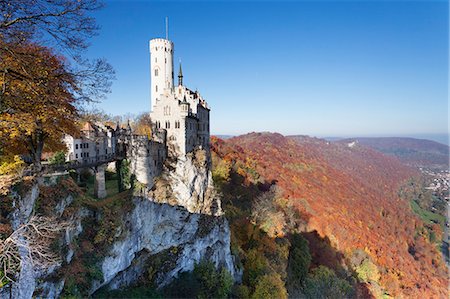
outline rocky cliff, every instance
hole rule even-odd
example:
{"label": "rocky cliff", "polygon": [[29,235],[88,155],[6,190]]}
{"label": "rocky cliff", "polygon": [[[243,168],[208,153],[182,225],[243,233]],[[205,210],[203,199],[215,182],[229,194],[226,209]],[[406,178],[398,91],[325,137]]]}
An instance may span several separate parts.
{"label": "rocky cliff", "polygon": [[14,229],[26,222],[37,212],[59,217],[60,221],[70,222],[58,244],[63,259],[45,270],[34,267],[32,261],[27,259],[27,253],[19,250],[22,261],[20,273],[14,283],[10,283],[0,289],[0,297],[25,298],[37,297],[48,298],[55,298],[61,295],[91,295],[101,288],[114,289],[135,284],[143,275],[152,277],[154,283],[160,287],[166,285],[180,273],[186,271],[191,271],[196,263],[205,259],[212,261],[218,267],[225,267],[235,279],[239,279],[239,271],[235,268],[230,249],[230,234],[228,222],[221,214],[220,201],[213,187],[208,159],[204,151],[199,151],[168,164],[150,191],[139,183],[136,190],[122,193],[117,196],[100,201],[94,201],[85,197],[70,178],[60,178],[51,182],[34,182],[22,196],[16,192],[9,195],[13,197],[13,211],[8,217]]}

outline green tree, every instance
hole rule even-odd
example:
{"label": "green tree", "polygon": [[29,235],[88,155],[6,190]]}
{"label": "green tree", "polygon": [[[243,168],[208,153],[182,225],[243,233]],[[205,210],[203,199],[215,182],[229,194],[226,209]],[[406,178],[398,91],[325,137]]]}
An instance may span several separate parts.
{"label": "green tree", "polygon": [[307,240],[298,234],[291,235],[291,249],[289,254],[288,265],[289,284],[293,287],[297,287],[302,285],[308,273],[311,262],[311,255],[309,251],[309,245]]}
{"label": "green tree", "polygon": [[53,155],[49,160],[49,163],[52,165],[59,165],[64,164],[65,160],[65,155],[64,151],[59,151]]}
{"label": "green tree", "polygon": [[256,249],[252,249],[247,252],[244,264],[244,268],[243,279],[245,284],[251,287],[255,286],[259,277],[269,272],[269,264],[267,259],[264,254]]}
{"label": "green tree", "polygon": [[251,297],[253,299],[259,299],[274,298],[283,299],[287,298],[287,292],[283,282],[279,274],[274,273],[274,274],[267,275],[261,276],[256,285],[255,290]]}
{"label": "green tree", "polygon": [[308,298],[346,298],[350,297],[353,293],[353,289],[349,283],[345,280],[337,277],[334,271],[324,266],[319,266],[311,271],[305,281],[305,285],[303,289],[303,294]]}
{"label": "green tree", "polygon": [[119,192],[121,192],[131,188],[132,181],[132,177],[130,169],[130,162],[127,160],[119,160],[117,161],[116,162],[116,169],[118,169],[118,186]]}
{"label": "green tree", "polygon": [[233,284],[233,279],[229,272],[224,267],[219,271],[217,271],[213,263],[208,261],[203,261],[198,264],[196,264],[192,272],[182,272],[179,277],[167,287],[164,291],[166,297],[187,298],[227,298],[231,291]]}

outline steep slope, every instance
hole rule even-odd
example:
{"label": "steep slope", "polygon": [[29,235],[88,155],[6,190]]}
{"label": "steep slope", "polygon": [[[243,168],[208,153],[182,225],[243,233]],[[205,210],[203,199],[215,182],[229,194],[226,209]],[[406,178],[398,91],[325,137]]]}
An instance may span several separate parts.
{"label": "steep slope", "polygon": [[380,274],[377,282],[389,295],[415,297],[446,296],[446,271],[438,251],[421,232],[424,224],[411,212],[408,202],[397,197],[399,188],[409,177],[417,175],[416,171],[405,166],[397,160],[386,156],[368,148],[339,143],[335,144],[323,140],[306,137],[287,138],[279,134],[263,133],[253,133],[225,140],[213,139],[213,150],[223,161],[231,161],[248,182],[257,182],[262,185],[275,184],[284,189],[284,195],[299,213],[306,223],[306,230],[312,232],[316,231],[323,238],[328,238],[335,249],[343,254],[346,260],[350,260],[358,250],[366,252],[374,262]]}
{"label": "steep slope", "polygon": [[[27,298],[54,298],[65,297],[84,298],[95,294],[99,289],[108,290],[138,285],[162,287],[168,284],[182,272],[193,271],[195,264],[205,260],[209,261],[217,268],[226,269],[235,279],[239,279],[230,250],[230,232],[227,220],[221,215],[220,200],[216,195],[212,183],[210,167],[205,151],[199,150],[177,160],[176,164],[168,165],[151,191],[137,181],[134,188],[101,200],[95,200],[87,196],[68,175],[32,179],[26,187],[22,182],[12,187],[9,195],[0,198],[1,203],[7,203],[10,211],[0,224],[9,226],[8,234],[15,230],[22,239],[20,227],[29,224],[34,214],[55,219],[55,227],[64,222],[69,224],[52,243],[43,243],[40,248],[48,248],[62,258],[41,267],[35,263],[37,257],[27,253],[33,244],[18,245],[19,263],[14,282],[0,281],[0,297]],[[0,257],[4,256],[4,248],[0,248]]]}
{"label": "steep slope", "polygon": [[384,137],[382,138],[356,138],[340,140],[337,143],[350,143],[355,141],[359,144],[369,147],[389,155],[396,157],[408,165],[416,167],[436,168],[444,170],[449,168],[449,146],[433,141],[421,139],[393,137]]}

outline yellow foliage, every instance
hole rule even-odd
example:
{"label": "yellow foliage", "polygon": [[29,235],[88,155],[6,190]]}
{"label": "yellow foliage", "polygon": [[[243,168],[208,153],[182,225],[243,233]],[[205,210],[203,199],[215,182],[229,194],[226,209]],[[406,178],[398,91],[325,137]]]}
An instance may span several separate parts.
{"label": "yellow foliage", "polygon": [[9,156],[4,156],[0,157],[0,175],[18,175],[23,169],[25,164],[24,163],[22,159],[17,155],[13,156],[11,155],[7,155]]}
{"label": "yellow foliage", "polygon": [[229,179],[231,167],[231,162],[227,160],[219,159],[213,170],[213,175],[215,179],[219,179],[224,181],[228,181]]}
{"label": "yellow foliage", "polygon": [[369,260],[370,259],[365,259],[362,263],[362,264],[358,266],[355,270],[360,281],[366,282],[373,281],[378,282],[380,278],[380,274],[376,265]]}

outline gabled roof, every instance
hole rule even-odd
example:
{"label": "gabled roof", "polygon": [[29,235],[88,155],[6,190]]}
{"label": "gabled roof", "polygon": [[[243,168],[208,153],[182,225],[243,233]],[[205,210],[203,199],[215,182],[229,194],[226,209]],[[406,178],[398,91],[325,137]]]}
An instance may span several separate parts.
{"label": "gabled roof", "polygon": [[95,130],[92,126],[90,122],[86,122],[81,130],[84,131],[95,131]]}

